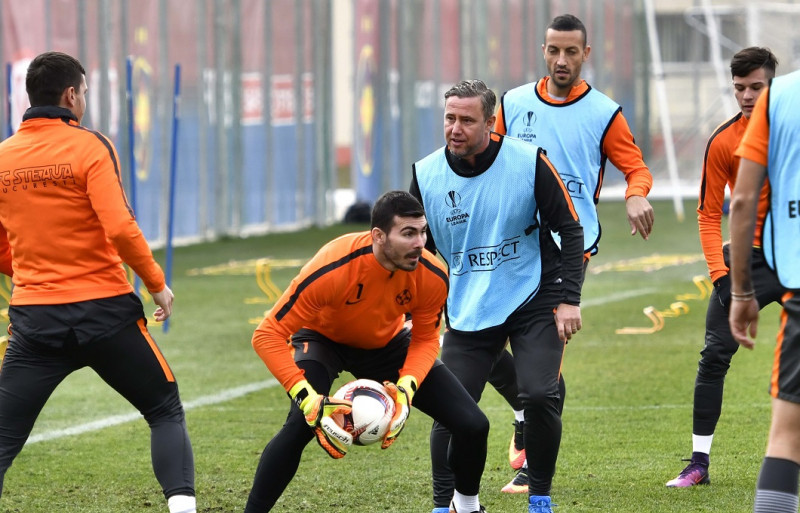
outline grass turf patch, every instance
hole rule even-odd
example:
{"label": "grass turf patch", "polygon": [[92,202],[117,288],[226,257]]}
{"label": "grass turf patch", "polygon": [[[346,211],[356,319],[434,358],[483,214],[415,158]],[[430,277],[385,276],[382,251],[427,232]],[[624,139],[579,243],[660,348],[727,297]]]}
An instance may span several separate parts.
{"label": "grass turf patch", "polygon": [[[603,236],[599,253],[591,262],[584,289],[583,328],[568,345],[564,365],[567,388],[563,440],[552,494],[560,512],[620,512],[751,511],[755,479],[764,451],[770,411],[766,390],[779,309],[773,306],[763,311],[756,350],[737,353],[726,382],[725,401],[711,456],[711,485],[680,491],[663,486],[682,469],[691,452],[691,417],[693,384],[703,338],[707,299],[687,299],[679,315],[663,318],[663,328],[648,334],[619,335],[618,328],[654,326],[643,310],[647,307],[666,312],[680,297],[699,293],[692,279],[707,272],[701,254],[694,217],[677,223],[669,202],[655,202],[656,225],[648,242],[630,234],[622,202],[600,203]],[[262,449],[283,423],[290,403],[281,387],[263,384],[272,377],[249,344],[255,325],[248,321],[260,318],[269,304],[245,302],[246,298],[265,297],[256,283],[254,268],[233,273],[192,274],[188,271],[268,257],[275,259],[308,259],[320,246],[337,235],[366,227],[340,225],[243,239],[229,239],[175,250],[173,288],[177,299],[168,334],[151,325],[152,333],[176,374],[184,403],[217,398],[187,411],[187,421],[195,452],[199,512],[242,511]],[[142,419],[74,436],[65,436],[27,445],[8,472],[0,508],[1,512],[99,512],[166,511],[166,505],[150,468],[149,433]],[[398,443],[383,452],[378,446],[356,447],[342,461],[331,460],[314,442],[305,450],[299,471],[273,512],[426,512],[432,508],[428,441],[431,419],[414,410]],[[38,419],[34,436],[135,411],[88,369],[72,374],[57,390]],[[525,510],[525,497],[498,491],[514,476],[505,458],[514,420],[506,403],[488,386],[480,403],[493,425],[480,499],[491,513]],[[297,272],[297,267],[274,268],[270,278],[282,289]],[[260,389],[227,400],[222,394],[229,389],[261,383]],[[686,212],[692,212],[694,202],[686,202]]]}

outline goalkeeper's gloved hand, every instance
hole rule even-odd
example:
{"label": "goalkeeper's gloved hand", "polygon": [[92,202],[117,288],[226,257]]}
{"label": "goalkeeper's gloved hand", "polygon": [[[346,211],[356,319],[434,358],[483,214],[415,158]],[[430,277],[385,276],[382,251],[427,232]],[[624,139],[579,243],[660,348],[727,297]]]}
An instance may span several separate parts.
{"label": "goalkeeper's gloved hand", "polygon": [[403,429],[405,423],[409,415],[413,397],[417,389],[417,383],[415,378],[409,375],[400,376],[400,378],[396,384],[387,381],[383,383],[386,390],[395,403],[395,413],[390,424],[389,430],[386,435],[381,445],[381,449],[387,449],[395,440]]}
{"label": "goalkeeper's gloved hand", "polygon": [[721,306],[728,312],[731,296],[731,281],[729,275],[725,275],[713,282],[713,284],[717,294],[717,298]]}
{"label": "goalkeeper's gloved hand", "polygon": [[344,457],[352,443],[352,435],[348,433],[331,418],[331,414],[350,414],[352,407],[352,402],[318,394],[305,379],[292,386],[288,393],[292,400],[304,414],[306,422],[313,430],[320,445],[331,457],[336,459]]}

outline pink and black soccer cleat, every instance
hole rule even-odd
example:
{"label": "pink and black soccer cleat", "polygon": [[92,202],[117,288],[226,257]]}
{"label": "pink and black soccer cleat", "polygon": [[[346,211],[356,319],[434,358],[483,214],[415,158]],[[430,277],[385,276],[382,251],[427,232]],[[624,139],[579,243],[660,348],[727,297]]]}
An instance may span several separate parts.
{"label": "pink and black soccer cleat", "polygon": [[670,487],[681,488],[704,484],[710,484],[708,465],[691,459],[690,462],[677,477],[667,482],[665,486]]}

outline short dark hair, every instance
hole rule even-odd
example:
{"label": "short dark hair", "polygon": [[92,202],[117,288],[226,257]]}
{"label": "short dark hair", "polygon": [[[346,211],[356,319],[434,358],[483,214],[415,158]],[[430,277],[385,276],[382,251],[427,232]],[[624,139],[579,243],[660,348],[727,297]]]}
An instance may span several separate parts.
{"label": "short dark hair", "polygon": [[86,72],[79,61],[73,57],[60,52],[47,52],[39,55],[33,59],[28,68],[26,76],[26,88],[31,106],[59,105],[62,93],[71,86],[79,89]]}
{"label": "short dark hair", "polygon": [[481,97],[482,108],[485,120],[488,120],[494,113],[496,102],[496,94],[490,89],[489,89],[483,81],[476,79],[471,80],[462,80],[445,92],[444,97],[445,101],[450,97],[455,96],[459,98]]}
{"label": "short dark hair", "polygon": [[742,49],[733,56],[730,63],[731,77],[745,77],[755,70],[763,68],[767,73],[767,79],[774,78],[778,61],[776,57],[769,48],[752,46]]}
{"label": "short dark hair", "polygon": [[565,15],[560,15],[554,18],[546,28],[546,30],[552,29],[556,31],[569,31],[580,30],[583,36],[583,45],[586,46],[587,42],[587,32],[585,26],[580,19],[573,15],[569,14],[563,14]]}
{"label": "short dark hair", "polygon": [[377,199],[372,210],[371,217],[371,228],[378,228],[388,234],[394,224],[394,216],[419,218],[425,215],[424,209],[422,205],[416,198],[406,191],[399,190],[395,190],[385,193]]}

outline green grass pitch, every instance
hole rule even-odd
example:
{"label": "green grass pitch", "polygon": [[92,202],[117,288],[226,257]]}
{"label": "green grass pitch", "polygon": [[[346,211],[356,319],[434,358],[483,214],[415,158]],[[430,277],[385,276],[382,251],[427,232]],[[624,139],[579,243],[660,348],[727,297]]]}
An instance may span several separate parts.
{"label": "green grass pitch", "polygon": [[[693,200],[685,202],[687,220],[677,223],[670,202],[655,202],[656,224],[650,241],[630,236],[622,202],[600,203],[603,237],[599,254],[591,260],[583,297],[583,329],[567,346],[564,369],[568,392],[563,419],[564,433],[552,495],[559,513],[617,512],[751,512],[754,485],[765,446],[770,411],[767,387],[779,309],[773,306],[763,312],[756,350],[737,353],[727,380],[723,410],[711,456],[711,485],[684,490],[666,489],[664,483],[680,471],[691,452],[691,401],[697,362],[702,345],[706,300],[692,278],[707,274],[697,234]],[[281,260],[308,259],[320,245],[339,234],[364,227],[337,226],[180,248],[174,254],[175,309],[168,334],[150,326],[178,379],[196,459],[198,512],[242,512],[261,450],[283,422],[290,402],[250,346],[254,323],[269,306],[256,281],[254,259],[266,257]],[[32,439],[7,473],[0,512],[129,512],[167,511],[150,465],[148,428],[143,420],[123,421],[135,411],[88,369],[73,374],[57,389],[38,420]],[[344,460],[330,460],[314,442],[307,447],[298,473],[273,512],[429,512],[432,507],[428,442],[431,419],[414,410],[403,434],[389,450],[356,446]],[[480,403],[492,422],[489,453],[480,496],[489,513],[526,512],[525,496],[501,494],[500,489],[513,475],[506,458],[513,416],[499,395],[489,386]],[[273,268],[271,278],[279,288],[286,287],[297,267]],[[69,435],[68,429],[121,418],[108,427]],[[624,327],[640,333],[617,334]]]}

